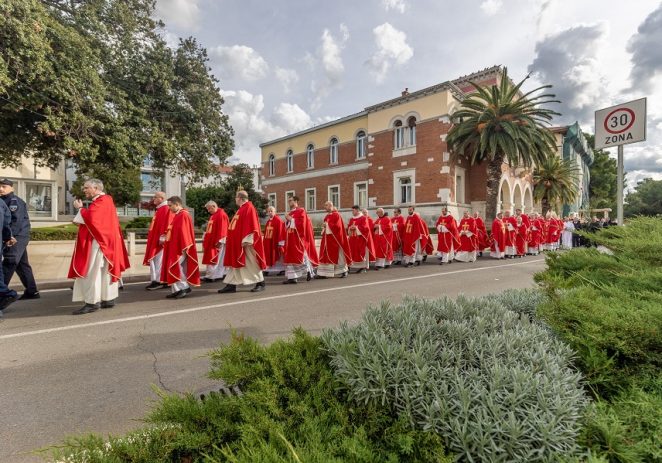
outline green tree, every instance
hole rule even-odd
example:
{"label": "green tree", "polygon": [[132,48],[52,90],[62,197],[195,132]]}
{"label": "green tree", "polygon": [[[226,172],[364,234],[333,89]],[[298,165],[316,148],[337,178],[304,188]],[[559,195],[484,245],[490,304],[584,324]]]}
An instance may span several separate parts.
{"label": "green tree", "polygon": [[550,209],[558,209],[561,204],[570,204],[574,202],[579,192],[578,185],[578,179],[580,171],[575,161],[570,159],[562,159],[557,156],[551,156],[536,165],[533,175],[534,190],[533,195],[535,200],[541,202],[543,215]]}
{"label": "green tree", "polygon": [[542,86],[523,94],[519,90],[528,77],[514,85],[508,77],[505,67],[500,84],[485,88],[473,83],[475,92],[463,100],[460,109],[451,116],[453,125],[446,140],[454,157],[467,156],[471,165],[487,163],[486,217],[490,220],[495,217],[503,162],[507,162],[512,166],[522,166],[529,167],[555,154],[555,143],[554,136],[543,124],[549,124],[556,112],[541,106],[558,101],[554,99],[555,95],[546,93],[538,94],[540,90],[551,88],[551,85]]}
{"label": "green tree", "polygon": [[593,134],[584,134],[591,149],[594,149],[594,162],[590,167],[589,200],[591,209],[597,209],[610,208],[615,211],[616,209],[617,185],[617,161],[609,156],[608,152],[604,150],[595,150],[595,138]]}
{"label": "green tree", "polygon": [[646,178],[638,182],[634,190],[627,195],[625,199],[624,216],[629,217],[643,215],[647,216],[662,215],[662,180],[655,180],[651,178]]}

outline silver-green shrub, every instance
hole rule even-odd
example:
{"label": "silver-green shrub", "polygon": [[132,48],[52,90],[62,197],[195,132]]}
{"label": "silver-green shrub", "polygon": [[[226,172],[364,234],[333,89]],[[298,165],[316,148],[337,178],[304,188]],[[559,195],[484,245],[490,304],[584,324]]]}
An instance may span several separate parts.
{"label": "silver-green shrub", "polygon": [[477,462],[554,461],[577,453],[575,441],[580,429],[580,420],[587,401],[582,389],[580,375],[571,368],[572,350],[555,338],[542,326],[505,307],[503,301],[493,297],[472,299],[460,297],[455,300],[448,298],[433,300],[407,298],[398,306],[386,304],[368,309],[355,327],[345,323],[338,329],[325,331],[322,338],[330,356],[335,374],[352,399],[360,402],[381,404],[408,418],[415,428],[437,432],[444,438],[449,449],[463,461]]}

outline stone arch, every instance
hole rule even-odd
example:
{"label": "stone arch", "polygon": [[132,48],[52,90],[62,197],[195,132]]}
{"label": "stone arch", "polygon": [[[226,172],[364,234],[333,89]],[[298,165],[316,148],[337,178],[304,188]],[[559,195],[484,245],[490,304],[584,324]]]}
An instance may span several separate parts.
{"label": "stone arch", "polygon": [[513,208],[512,199],[512,190],[509,182],[507,177],[503,177],[500,185],[499,192],[499,199],[497,207],[497,211],[503,211],[508,210],[512,212],[512,206]]}
{"label": "stone arch", "polygon": [[529,214],[533,211],[534,205],[533,198],[532,189],[530,184],[527,184],[525,188],[524,195],[524,203],[525,213]]}
{"label": "stone arch", "polygon": [[513,196],[512,194],[514,208],[517,209],[522,209],[523,207],[523,195],[522,188],[519,182],[515,182],[515,184],[513,188]]}

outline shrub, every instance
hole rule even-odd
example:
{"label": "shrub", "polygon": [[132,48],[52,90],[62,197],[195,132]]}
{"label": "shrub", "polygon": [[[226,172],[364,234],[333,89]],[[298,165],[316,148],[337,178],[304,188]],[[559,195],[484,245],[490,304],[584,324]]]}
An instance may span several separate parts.
{"label": "shrub", "polygon": [[124,228],[125,230],[136,229],[147,229],[151,226],[152,217],[142,216],[140,217],[136,217],[125,224]]}
{"label": "shrub", "polygon": [[76,239],[78,227],[75,225],[65,225],[67,226],[33,228],[31,229],[30,238],[33,241],[47,241],[70,240],[74,240]]}
{"label": "shrub", "polygon": [[578,452],[575,441],[580,429],[580,419],[587,401],[580,384],[580,376],[570,368],[573,352],[541,326],[504,307],[505,301],[525,301],[520,312],[529,313],[539,298],[533,291],[519,294],[507,293],[500,302],[499,297],[426,300],[407,298],[397,307],[386,303],[367,311],[358,325],[352,327],[345,323],[337,330],[325,331],[322,337],[331,359],[335,374],[352,400],[366,405],[383,406],[403,417],[417,429],[435,431],[443,437],[450,450],[466,461],[550,461]]}

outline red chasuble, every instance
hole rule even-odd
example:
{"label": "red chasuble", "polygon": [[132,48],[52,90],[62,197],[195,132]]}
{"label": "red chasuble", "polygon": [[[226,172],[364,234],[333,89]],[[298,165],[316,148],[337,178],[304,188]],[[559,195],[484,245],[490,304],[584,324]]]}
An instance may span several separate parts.
{"label": "red chasuble", "polygon": [[319,259],[320,264],[329,264],[338,265],[339,261],[339,255],[341,252],[344,254],[345,264],[350,265],[352,261],[350,248],[348,239],[341,216],[336,210],[327,214],[324,220],[325,225],[331,232],[330,234],[323,230],[320,248]]}
{"label": "red chasuble", "polygon": [[[393,247],[392,249],[393,233],[392,224],[390,218],[384,215],[380,218],[377,218],[374,223],[375,230],[373,234],[374,238],[375,256],[377,258],[385,259],[388,261],[393,259]],[[378,226],[382,230],[380,235],[379,232]]]}
{"label": "red chasuble", "polygon": [[286,237],[286,231],[284,222],[279,216],[275,215],[274,217],[266,222],[263,242],[266,262],[267,267],[272,267],[281,257],[284,253],[284,246],[280,246],[279,243],[285,241]]}
{"label": "red chasuble", "polygon": [[406,218],[403,232],[401,232],[403,254],[409,256],[415,255],[416,245],[416,241],[420,239],[421,241],[421,250],[423,250],[426,230],[426,226],[418,214],[414,213]]}
{"label": "red chasuble", "polygon": [[547,233],[547,243],[552,244],[557,243],[559,239],[560,235],[560,230],[563,228],[558,223],[557,219],[551,218],[548,220]]}
{"label": "red chasuble", "polygon": [[224,260],[224,266],[234,268],[241,268],[246,266],[246,258],[242,244],[243,239],[249,235],[253,235],[253,246],[257,262],[262,270],[267,268],[264,250],[262,234],[256,209],[250,201],[246,201],[237,211],[233,217],[228,227]]}
{"label": "red chasuble", "polygon": [[149,265],[151,260],[163,249],[163,245],[160,241],[160,236],[165,235],[174,215],[173,215],[168,206],[163,203],[164,205],[157,208],[150,224],[147,239],[147,243],[143,265]]}
{"label": "red chasuble", "polygon": [[175,214],[166,234],[166,240],[164,244],[163,263],[161,271],[161,283],[172,284],[182,280],[179,262],[182,256],[185,256],[185,263],[184,267],[187,274],[185,277],[189,284],[196,286],[200,286],[200,279],[197,250],[196,249],[195,237],[191,217],[185,209],[181,209],[178,213]]}
{"label": "red chasuble", "polygon": [[[460,239],[460,244],[459,251],[471,252],[477,250],[477,230],[475,220],[472,216],[461,220],[459,225]],[[461,232],[470,232],[472,233],[471,237]]]}
{"label": "red chasuble", "polygon": [[[514,247],[515,245],[514,240],[515,242],[515,238],[517,227],[517,219],[513,216],[506,218],[502,218],[506,228],[506,246]],[[511,227],[508,226],[511,225]]]}
{"label": "red chasuble", "polygon": [[482,252],[485,248],[489,247],[488,237],[486,227],[484,222],[481,217],[476,217],[478,218],[474,218],[476,225],[478,237],[477,238],[477,243],[478,251]]}
{"label": "red chasuble", "polygon": [[203,239],[203,254],[202,263],[209,265],[217,265],[219,258],[219,250],[216,246],[218,242],[227,236],[227,232],[229,219],[227,215],[223,209],[219,208],[209,219]]}
{"label": "red chasuble", "polygon": [[537,218],[531,221],[531,227],[529,230],[529,236],[528,247],[534,249],[538,249],[541,243],[542,232],[544,227],[543,220]]}
{"label": "red chasuble", "polygon": [[503,253],[505,251],[507,232],[505,223],[499,218],[495,218],[492,224],[491,234],[491,250],[496,252],[496,245],[498,245],[499,252]]}
{"label": "red chasuble", "polygon": [[[436,227],[438,231],[438,238],[437,251],[444,253],[449,253],[453,249],[457,250],[459,247],[459,243],[460,239],[456,219],[450,214],[445,215],[441,215],[436,222]],[[446,232],[439,231],[440,225],[445,226],[448,231]]]}
{"label": "red chasuble", "polygon": [[523,223],[518,225],[516,229],[515,238],[515,246],[517,255],[522,255],[526,254],[526,249],[528,238],[528,227]]}
{"label": "red chasuble", "polygon": [[[356,263],[365,261],[366,247],[369,255],[367,260],[371,261],[375,261],[374,254],[375,254],[373,241],[368,219],[364,216],[360,215],[361,216],[349,218],[348,227],[348,237],[351,254],[351,260]],[[356,225],[356,229],[351,228]]]}
{"label": "red chasuble", "polygon": [[127,251],[124,242],[114,202],[108,194],[98,196],[87,208],[80,209],[80,213],[85,223],[79,226],[74,250],[67,278],[82,278],[87,276],[89,259],[93,240],[96,240],[104,257],[108,262],[108,271],[111,276],[111,281],[116,282],[121,278],[121,274],[130,267]]}
{"label": "red chasuble", "polygon": [[402,250],[402,233],[404,232],[405,220],[403,216],[398,216],[391,219],[393,231],[392,236],[393,237],[392,244],[393,251],[397,252]]}
{"label": "red chasuble", "polygon": [[284,264],[299,265],[304,264],[304,251],[313,266],[318,266],[318,257],[314,238],[314,234],[311,221],[303,208],[297,207],[289,212],[291,219],[286,225],[286,238]]}

